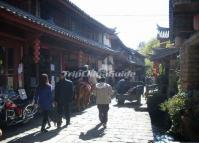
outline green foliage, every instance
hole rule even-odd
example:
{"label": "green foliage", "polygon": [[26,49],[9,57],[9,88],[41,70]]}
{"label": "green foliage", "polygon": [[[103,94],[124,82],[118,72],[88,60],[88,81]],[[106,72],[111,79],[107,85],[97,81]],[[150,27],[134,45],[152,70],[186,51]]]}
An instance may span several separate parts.
{"label": "green foliage", "polygon": [[145,64],[147,68],[146,73],[146,75],[151,76],[153,76],[153,61],[152,63],[149,59],[145,59]]}
{"label": "green foliage", "polygon": [[[146,57],[152,54],[152,49],[155,48],[159,47],[160,45],[159,39],[158,41],[156,38],[154,38],[149,41],[145,43],[146,42],[140,42],[140,43],[138,47],[138,51],[142,54],[146,56]],[[152,76],[153,74],[153,61],[152,63],[149,59],[145,59],[145,64],[147,67],[147,69],[146,74]]]}
{"label": "green foliage", "polygon": [[174,46],[174,43],[172,43],[169,41],[164,42],[166,43],[166,48],[170,48]]}
{"label": "green foliage", "polygon": [[171,124],[170,119],[169,121],[169,117],[167,113],[162,111],[160,108],[160,104],[164,102],[166,98],[166,95],[162,94],[158,93],[160,92],[157,92],[153,93],[154,94],[148,96],[147,99],[147,107],[149,108],[147,108],[151,118],[152,123],[156,126],[161,127],[159,128],[169,129]]}
{"label": "green foliage", "polygon": [[185,95],[184,97],[185,93],[181,94],[183,95],[176,94],[178,95],[174,96],[166,101],[160,105],[160,106],[162,110],[168,112],[172,117],[176,115],[177,114],[181,113],[181,111],[185,109],[185,105],[186,97]]}
{"label": "green foliage", "polygon": [[158,93],[154,93],[153,95],[148,96],[147,102],[148,106],[148,109],[151,110],[155,111],[156,113],[159,109],[160,111],[160,109],[159,105],[165,101],[165,96],[164,95],[160,95],[160,93],[156,92]]}
{"label": "green foliage", "polygon": [[180,92],[182,93],[179,93],[166,101],[160,105],[161,109],[166,112],[168,112],[169,115],[172,122],[172,127],[171,129],[173,132],[178,134],[180,131],[179,132],[181,121],[181,117],[183,114],[185,109],[187,98],[186,94],[184,92]]}
{"label": "green foliage", "polygon": [[159,75],[161,75],[165,74],[165,70],[163,65],[161,64],[159,64]]}
{"label": "green foliage", "polygon": [[182,135],[183,127],[182,117],[185,116],[189,117],[191,120],[196,126],[196,124],[198,125],[199,120],[198,116],[199,118],[199,91],[185,92],[184,92],[180,90],[177,95],[174,96],[166,101],[160,105],[161,109],[162,110],[168,113],[172,122],[172,124],[171,131],[175,133],[175,134],[179,134]]}
{"label": "green foliage", "polygon": [[151,39],[150,41],[146,42],[147,43],[141,42],[139,45],[139,50],[138,48],[139,52],[141,52],[143,55],[148,56],[151,54],[152,54],[152,49],[155,48],[159,47],[160,45],[159,39],[158,41],[156,38]]}

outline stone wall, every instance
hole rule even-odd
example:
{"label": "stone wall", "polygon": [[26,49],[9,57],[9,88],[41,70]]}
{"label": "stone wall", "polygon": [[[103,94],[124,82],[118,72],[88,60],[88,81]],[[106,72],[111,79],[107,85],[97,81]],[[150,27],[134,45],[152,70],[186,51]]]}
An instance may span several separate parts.
{"label": "stone wall", "polygon": [[180,72],[182,87],[185,89],[198,89],[199,87],[199,34],[196,34],[186,41],[185,42],[182,47],[180,53],[180,58],[181,56],[180,62],[180,66],[181,72]]}

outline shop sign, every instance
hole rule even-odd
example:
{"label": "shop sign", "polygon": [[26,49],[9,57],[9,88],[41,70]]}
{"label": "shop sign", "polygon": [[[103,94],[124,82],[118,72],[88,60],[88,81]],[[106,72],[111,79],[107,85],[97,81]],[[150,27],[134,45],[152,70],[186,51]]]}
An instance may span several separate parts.
{"label": "shop sign", "polygon": [[23,100],[27,99],[27,95],[26,94],[25,89],[20,89],[18,90],[20,98]]}
{"label": "shop sign", "polygon": [[35,77],[31,77],[30,84],[31,87],[37,87],[37,82]]}
{"label": "shop sign", "polygon": [[23,64],[21,62],[18,66],[18,74],[21,74],[23,71]]}
{"label": "shop sign", "polygon": [[51,71],[55,71],[55,66],[56,65],[52,64],[50,66]]}

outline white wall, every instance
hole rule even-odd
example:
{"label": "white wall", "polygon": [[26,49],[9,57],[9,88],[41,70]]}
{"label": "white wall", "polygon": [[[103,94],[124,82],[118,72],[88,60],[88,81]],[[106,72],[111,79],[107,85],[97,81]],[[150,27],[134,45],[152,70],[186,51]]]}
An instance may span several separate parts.
{"label": "white wall", "polygon": [[[103,61],[102,63],[102,60],[98,61],[98,68],[99,70],[112,71],[114,70],[113,65],[114,65],[113,61],[113,57],[110,55],[106,57]],[[113,64],[108,64],[110,63],[107,61],[109,61]]]}
{"label": "white wall", "polygon": [[111,42],[109,38],[109,35],[105,33],[104,35],[104,39],[103,42],[104,40],[104,45],[109,46],[107,47],[111,47]]}

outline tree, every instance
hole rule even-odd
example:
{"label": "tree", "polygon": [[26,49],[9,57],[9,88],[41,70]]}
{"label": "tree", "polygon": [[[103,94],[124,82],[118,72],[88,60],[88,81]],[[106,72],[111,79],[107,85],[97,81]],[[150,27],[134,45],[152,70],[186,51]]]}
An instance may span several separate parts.
{"label": "tree", "polygon": [[139,52],[140,52],[144,55],[148,57],[148,56],[152,54],[152,49],[155,48],[160,47],[160,43],[159,40],[158,40],[155,38],[154,38],[149,41],[145,43],[143,42],[142,42],[138,45],[143,47],[139,47]]}
{"label": "tree", "polygon": [[[145,43],[146,42],[140,42],[139,46],[138,47],[138,51],[144,55],[146,56],[144,57],[149,57],[152,53],[152,49],[155,48],[160,47],[160,43],[159,40],[158,40],[155,38],[152,39]],[[152,76],[153,74],[153,62],[150,61],[149,58],[146,58],[145,60],[145,64],[147,68],[146,74]]]}

